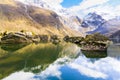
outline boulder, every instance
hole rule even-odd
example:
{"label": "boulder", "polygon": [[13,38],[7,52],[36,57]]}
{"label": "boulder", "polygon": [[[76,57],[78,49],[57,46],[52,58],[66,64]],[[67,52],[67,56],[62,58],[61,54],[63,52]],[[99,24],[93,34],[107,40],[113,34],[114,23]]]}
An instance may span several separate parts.
{"label": "boulder", "polygon": [[52,35],[50,38],[50,42],[52,42],[54,44],[58,44],[60,42],[60,38],[56,35]]}
{"label": "boulder", "polygon": [[1,43],[28,43],[32,42],[32,39],[28,39],[26,35],[23,33],[20,32],[12,33],[13,32],[9,33],[1,38]]}

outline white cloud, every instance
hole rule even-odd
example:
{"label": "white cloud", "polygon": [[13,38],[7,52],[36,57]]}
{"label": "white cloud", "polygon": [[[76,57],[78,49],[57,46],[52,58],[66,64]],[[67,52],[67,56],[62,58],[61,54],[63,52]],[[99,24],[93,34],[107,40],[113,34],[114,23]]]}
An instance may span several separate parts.
{"label": "white cloud", "polygon": [[78,11],[82,10],[93,7],[99,5],[100,5],[109,1],[110,0],[83,0],[83,2],[81,2],[78,6],[74,6],[70,8],[71,10]]}
{"label": "white cloud", "polygon": [[96,62],[93,62],[89,59],[86,58],[82,56],[80,56],[80,57],[73,62],[74,63],[69,64],[69,68],[70,67],[79,71],[80,73],[81,74],[89,77],[98,78],[102,78],[107,80],[111,79],[109,80],[120,80],[120,58],[119,60],[117,59],[111,58],[109,57],[97,60],[94,61]]}
{"label": "white cloud", "polygon": [[104,4],[106,5],[99,5],[99,6],[88,9],[84,10],[85,13],[94,12],[95,12],[103,16],[104,18],[110,20],[108,19],[115,18],[116,16],[120,16],[120,6],[115,5],[117,6],[112,6],[108,4]]}
{"label": "white cloud", "polygon": [[42,80],[46,80],[48,76],[49,77],[50,76],[60,78],[58,79],[62,78],[59,76],[61,76],[61,72],[59,71],[60,67],[60,65],[50,65],[46,70],[40,73],[40,75],[37,75],[38,79]]}
{"label": "white cloud", "polygon": [[32,73],[27,73],[26,71],[26,73],[22,71],[14,73],[7,77],[1,80],[35,80],[31,78],[35,75]]}
{"label": "white cloud", "polygon": [[[66,13],[68,15],[76,15],[76,14],[81,17],[83,17],[89,13],[91,12],[95,12],[101,15],[104,15],[102,16],[106,19],[110,19],[115,17],[116,16],[120,16],[120,8],[119,3],[120,5],[120,0],[112,1],[114,0],[84,0],[80,3],[79,4],[79,5],[68,8],[63,8],[61,4],[64,0],[39,0],[37,1],[43,3],[45,2],[47,6],[46,8],[45,6],[45,8],[55,11],[56,13],[64,15],[64,13],[66,17]],[[27,1],[32,3],[35,1],[33,0],[18,0],[22,2]]]}
{"label": "white cloud", "polygon": [[35,4],[44,3],[42,4],[46,3],[46,5],[48,5],[53,8],[53,7],[59,9],[61,9],[62,8],[61,3],[64,1],[62,0],[17,0],[25,3],[26,2],[30,4]]}
{"label": "white cloud", "polygon": [[[91,61],[85,57],[81,56],[80,57],[73,62],[74,63],[69,64],[69,68],[70,67],[79,71],[80,73],[80,74],[90,77],[97,78],[101,78],[106,79],[108,76],[104,73],[100,71],[95,69],[96,68],[96,64],[91,63]],[[99,65],[98,64],[98,66],[99,66]]]}
{"label": "white cloud", "polygon": [[[120,59],[112,58],[109,57],[100,59],[99,60],[95,60],[95,62],[92,62],[93,60],[92,61],[89,59],[83,56],[78,57],[75,61],[74,61],[71,63],[67,64],[65,64],[69,67],[73,69],[76,69],[80,74],[90,77],[97,78],[95,79],[100,78],[102,78],[106,80],[120,80]],[[61,67],[65,66],[58,63],[62,63],[69,59],[70,58],[64,57],[66,58],[61,58],[57,60],[47,68],[43,71],[40,73],[36,75],[32,73],[28,72],[24,72],[22,71],[14,73],[7,77],[2,80],[17,80],[15,79],[24,80],[45,80],[49,77],[56,77],[61,80],[62,78],[61,76],[62,72],[60,71]]]}
{"label": "white cloud", "polygon": [[36,75],[38,80],[47,80],[48,77],[55,77],[59,79],[60,80],[61,80],[61,74],[62,74],[60,70],[60,68],[64,65],[58,63],[63,63],[70,60],[69,59],[68,57],[63,57],[65,58],[60,58],[56,60],[53,64],[49,65],[49,67],[47,68],[39,74],[37,75]]}
{"label": "white cloud", "polygon": [[80,73],[89,77],[100,78],[106,79],[107,75],[101,72],[87,68],[83,66],[75,64],[70,64],[71,68],[77,69]]}
{"label": "white cloud", "polygon": [[[79,4],[79,5],[68,8],[67,7],[67,11],[66,12],[73,15],[75,14],[76,16],[76,14],[81,17],[83,17],[89,13],[91,12],[95,12],[103,16],[103,18],[108,19],[106,20],[113,18],[117,17],[115,16],[120,16],[120,5],[119,7],[120,0],[112,1],[114,0],[84,0],[80,3]],[[65,0],[45,0],[47,4],[48,2],[50,6],[53,6],[54,4],[56,12],[60,13],[58,12],[60,9],[64,9],[63,8],[60,3],[61,3]]]}
{"label": "white cloud", "polygon": [[83,17],[89,13],[91,12],[95,12],[101,15],[104,15],[102,16],[106,19],[110,19],[115,17],[116,16],[120,16],[120,7],[118,3],[120,3],[120,1],[119,0],[115,1],[114,2],[114,6],[112,1],[114,0],[85,0],[78,5],[79,6],[74,6],[68,9],[72,12],[76,12],[79,16]]}
{"label": "white cloud", "polygon": [[43,0],[50,5],[52,7],[56,8],[61,9],[62,7],[60,3],[64,2],[62,1],[64,0]]}
{"label": "white cloud", "polygon": [[52,3],[59,4],[63,2],[63,0],[43,0],[46,2]]}

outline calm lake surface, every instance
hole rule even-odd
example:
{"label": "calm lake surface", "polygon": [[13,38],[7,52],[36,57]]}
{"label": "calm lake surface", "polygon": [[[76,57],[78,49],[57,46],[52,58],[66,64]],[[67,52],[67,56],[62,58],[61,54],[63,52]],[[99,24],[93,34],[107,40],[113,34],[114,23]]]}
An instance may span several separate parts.
{"label": "calm lake surface", "polygon": [[113,45],[109,46],[106,52],[92,52],[94,51],[88,52],[82,52],[78,46],[74,44],[68,43],[63,43],[65,42],[56,45],[51,43],[27,44],[15,44],[17,45],[8,44],[0,45],[0,80],[120,80],[120,46],[118,45]]}

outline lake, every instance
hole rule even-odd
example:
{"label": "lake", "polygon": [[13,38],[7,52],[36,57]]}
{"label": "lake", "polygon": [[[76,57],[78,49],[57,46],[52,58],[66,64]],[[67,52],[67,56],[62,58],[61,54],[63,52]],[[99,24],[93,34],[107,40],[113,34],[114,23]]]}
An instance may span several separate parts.
{"label": "lake", "polygon": [[57,44],[48,43],[30,44],[15,44],[17,45],[10,44],[6,44],[0,45],[0,80],[120,80],[120,46],[118,45],[110,45],[107,50],[106,52],[93,52],[95,51],[87,52],[82,52],[79,46],[75,45],[76,44],[61,42],[63,43]]}

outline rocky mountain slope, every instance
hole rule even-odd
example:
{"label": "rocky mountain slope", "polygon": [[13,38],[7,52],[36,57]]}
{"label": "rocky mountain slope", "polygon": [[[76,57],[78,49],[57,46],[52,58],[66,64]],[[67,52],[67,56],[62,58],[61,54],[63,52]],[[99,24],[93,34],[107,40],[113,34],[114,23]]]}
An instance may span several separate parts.
{"label": "rocky mountain slope", "polygon": [[54,12],[50,10],[42,9],[44,8],[36,7],[31,5],[27,5],[17,1],[13,0],[3,0],[5,1],[0,1],[0,32],[7,31],[18,31],[23,30],[32,32],[36,34],[53,35],[61,35],[59,36],[68,35],[73,35],[77,33],[71,29],[70,28],[65,26],[60,20],[58,15]]}
{"label": "rocky mountain slope", "polygon": [[110,39],[115,43],[120,43],[120,30],[117,31],[111,35],[110,34]]}
{"label": "rocky mountain slope", "polygon": [[80,27],[81,23],[81,18],[75,14],[69,11],[69,10],[65,8],[61,8],[57,9],[59,8],[54,4],[50,4],[49,1],[47,3],[46,0],[21,0],[23,1],[19,0],[17,1],[21,1],[21,2],[26,4],[35,6],[39,7],[43,9],[51,10],[57,13],[60,17],[61,18],[59,18],[62,23],[63,24],[68,27],[72,29],[73,30],[78,31],[83,34],[80,35],[82,35],[86,33],[84,32],[88,31],[88,29],[83,29],[85,28]]}
{"label": "rocky mountain slope", "polygon": [[120,20],[119,18],[109,19],[111,20],[106,20],[100,15],[94,12],[92,12],[87,15],[83,18],[80,18],[79,16],[69,13],[69,11],[63,8],[56,10],[57,9],[53,6],[52,6],[43,0],[26,0],[22,3],[17,1],[20,1],[18,0],[3,0],[5,1],[0,1],[0,23],[0,31],[18,31],[23,30],[30,31],[34,33],[41,34],[54,35],[72,35],[76,36],[80,35],[85,36],[86,34],[90,34],[98,32],[106,35],[109,36],[116,32],[116,31],[120,30]]}
{"label": "rocky mountain slope", "polygon": [[93,28],[94,29],[100,27],[105,21],[105,19],[101,18],[103,17],[99,15],[94,12],[95,13],[90,13],[86,16],[85,16],[81,25],[81,26],[86,28],[89,27]]}
{"label": "rocky mountain slope", "polygon": [[100,25],[102,26],[100,26],[94,30],[87,33],[92,33],[90,34],[98,32],[107,36],[109,36],[116,32],[120,30],[120,19],[116,18],[106,21],[102,24]]}

